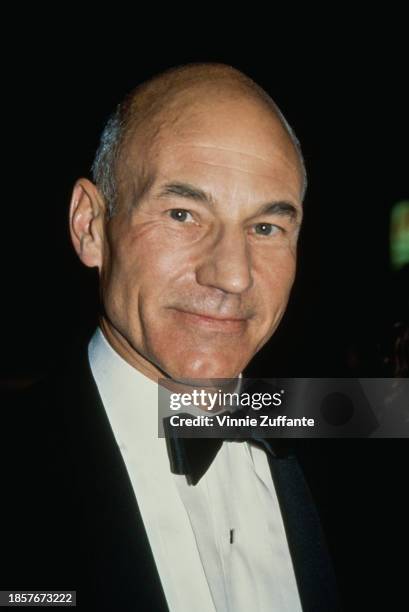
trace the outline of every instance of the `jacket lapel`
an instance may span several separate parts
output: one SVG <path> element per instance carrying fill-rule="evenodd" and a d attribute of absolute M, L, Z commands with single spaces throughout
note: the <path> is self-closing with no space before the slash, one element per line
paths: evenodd
<path fill-rule="evenodd" d="M 314 502 L 295 453 L 287 448 L 285 453 L 277 451 L 276 440 L 260 440 L 266 450 L 271 472 L 280 506 L 292 559 L 301 601 L 304 612 L 337 612 L 340 608 L 334 573 L 317 511 Z"/>
<path fill-rule="evenodd" d="M 140 513 L 122 457 L 113 434 L 89 366 L 87 351 L 83 351 L 79 359 L 72 363 L 58 384 L 60 395 L 63 399 L 64 430 L 67 434 L 67 450 L 69 454 L 70 471 L 74 488 L 80 529 L 80 579 L 83 590 L 76 595 L 79 601 L 95 605 L 96 609 L 135 610 L 136 605 L 142 609 L 168 610 L 160 580 Z"/>

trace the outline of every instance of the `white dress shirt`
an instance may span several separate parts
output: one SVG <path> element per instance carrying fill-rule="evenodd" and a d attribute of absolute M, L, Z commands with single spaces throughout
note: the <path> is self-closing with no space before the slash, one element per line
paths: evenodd
<path fill-rule="evenodd" d="M 196 486 L 189 485 L 184 475 L 171 474 L 165 439 L 158 437 L 158 388 L 156 383 L 147 378 L 121 358 L 108 343 L 98 328 L 89 344 L 89 358 L 93 374 L 116 441 L 120 449 L 137 501 L 170 612 L 301 612 L 301 605 L 281 514 L 265 451 L 243 442 L 225 441 L 209 469 Z"/>

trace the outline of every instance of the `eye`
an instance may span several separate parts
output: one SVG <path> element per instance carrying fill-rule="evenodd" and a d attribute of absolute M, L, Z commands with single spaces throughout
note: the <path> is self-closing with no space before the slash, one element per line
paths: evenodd
<path fill-rule="evenodd" d="M 254 226 L 255 233 L 259 235 L 266 236 L 272 236 L 282 231 L 282 229 L 278 226 L 273 224 L 267 223 L 259 223 Z"/>
<path fill-rule="evenodd" d="M 182 223 L 186 222 L 187 221 L 193 221 L 193 217 L 192 217 L 191 213 L 186 210 L 182 209 L 173 209 L 169 211 L 169 213 L 171 218 Z"/>

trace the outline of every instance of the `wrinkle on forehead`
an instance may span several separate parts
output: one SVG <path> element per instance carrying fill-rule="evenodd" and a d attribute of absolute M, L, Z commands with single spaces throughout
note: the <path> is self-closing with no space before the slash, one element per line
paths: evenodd
<path fill-rule="evenodd" d="M 189 148 L 201 150 L 208 150 L 209 152 L 231 153 L 235 155 L 244 157 L 254 161 L 255 160 L 260 161 L 271 167 L 273 159 L 267 159 L 259 155 L 230 147 L 227 147 L 215 144 L 214 145 L 201 143 L 196 144 L 192 143 L 176 143 L 174 144 L 163 147 L 163 149 L 170 148 Z M 271 150 L 273 151 L 274 158 L 278 158 L 287 166 L 292 169 L 298 168 L 298 165 L 289 160 L 288 155 L 283 154 L 278 146 Z M 192 160 L 195 161 L 206 163 L 205 158 L 203 159 Z M 211 163 L 213 162 L 206 162 Z"/>
<path fill-rule="evenodd" d="M 200 110 L 191 114 L 187 112 L 185 117 L 180 117 L 177 125 L 164 130 L 159 136 L 156 144 L 162 151 L 168 149 L 187 148 L 192 151 L 197 150 L 204 159 L 210 162 L 229 156 L 261 162 L 270 167 L 279 157 L 286 166 L 297 169 L 302 175 L 302 170 L 299 156 L 292 141 L 278 119 L 258 103 L 239 100 L 232 100 L 207 107 L 202 104 Z"/>
<path fill-rule="evenodd" d="M 230 147 L 216 144 L 212 145 L 207 143 L 205 145 L 193 143 L 176 142 L 161 147 L 161 163 L 166 165 L 166 172 L 181 169 L 185 167 L 202 166 L 219 169 L 221 171 L 230 171 L 253 177 L 259 178 L 268 182 L 275 181 L 286 185 L 287 191 L 296 202 L 300 200 L 300 192 L 302 188 L 302 175 L 296 159 L 293 155 L 288 156 L 279 146 L 270 148 L 269 158 Z"/>
<path fill-rule="evenodd" d="M 199 90 L 203 95 L 202 86 L 197 91 L 189 90 L 186 97 L 174 97 L 171 104 L 164 105 L 157 115 L 138 125 L 133 132 L 132 138 L 128 141 L 127 154 L 122 156 L 122 168 L 120 174 L 125 184 L 129 178 L 138 181 L 137 173 L 143 159 L 143 165 L 155 165 L 160 172 L 160 160 L 165 152 L 184 148 L 203 153 L 202 159 L 191 160 L 211 166 L 222 166 L 228 169 L 263 176 L 264 172 L 252 171 L 249 164 L 246 169 L 246 160 L 265 164 L 274 172 L 274 166 L 277 159 L 291 171 L 296 171 L 302 184 L 302 171 L 298 154 L 290 137 L 272 108 L 267 109 L 265 104 L 241 90 L 232 96 L 231 84 L 226 89 L 228 95 L 222 97 L 223 85 L 219 84 L 217 91 L 206 91 L 204 96 L 197 96 Z M 228 155 L 237 156 L 237 166 L 234 159 L 227 160 Z"/>
<path fill-rule="evenodd" d="M 267 179 L 272 177 L 268 174 L 263 174 L 263 173 L 248 169 L 248 171 L 242 167 L 219 163 L 206 161 L 198 159 L 199 160 L 192 159 L 191 162 L 198 163 L 222 169 L 234 170 L 246 174 L 262 177 Z"/>

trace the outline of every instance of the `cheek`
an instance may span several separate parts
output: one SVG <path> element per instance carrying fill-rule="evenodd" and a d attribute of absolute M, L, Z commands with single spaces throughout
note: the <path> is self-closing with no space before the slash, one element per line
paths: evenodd
<path fill-rule="evenodd" d="M 263 342 L 267 341 L 277 327 L 285 311 L 295 277 L 296 265 L 295 257 L 291 256 L 273 259 L 271 264 L 260 266 L 257 274 L 255 278 L 255 283 L 258 288 L 258 301 L 260 305 L 259 314 L 259 333 L 264 338 Z"/>
<path fill-rule="evenodd" d="M 159 222 L 148 224 L 135 229 L 127 243 L 120 254 L 121 258 L 124 262 L 129 261 L 125 265 L 131 265 L 131 272 L 141 278 L 148 278 L 159 287 L 167 283 L 167 279 L 177 276 L 179 270 L 183 267 L 187 267 L 193 258 L 194 252 L 191 245 L 176 232 L 170 230 L 168 226 Z"/>
<path fill-rule="evenodd" d="M 255 267 L 255 284 L 259 287 L 261 295 L 264 298 L 263 303 L 267 305 L 276 305 L 287 299 L 295 278 L 296 266 L 296 255 L 294 251 L 287 249 L 275 252 L 271 258 L 258 261 Z"/>
<path fill-rule="evenodd" d="M 117 247 L 110 250 L 110 260 L 107 268 L 110 282 L 114 282 L 119 285 L 123 285 L 134 291 L 139 286 L 147 284 L 160 286 L 165 278 L 177 267 L 177 250 L 175 246 L 163 240 L 163 236 L 153 231 L 134 231 L 127 236 L 116 241 Z"/>
<path fill-rule="evenodd" d="M 278 295 L 280 295 L 285 298 L 289 293 L 294 282 L 295 277 L 296 265 L 295 259 L 291 258 L 287 258 L 285 261 L 281 262 L 281 265 L 277 265 L 276 272 L 272 280 L 272 290 Z"/>
<path fill-rule="evenodd" d="M 121 322 L 134 335 L 150 335 L 153 329 L 162 330 L 163 311 L 158 317 L 158 312 L 181 283 L 180 279 L 186 279 L 192 267 L 190 254 L 178 244 L 176 240 L 160 231 L 135 231 L 120 239 L 113 240 L 101 279 L 104 303 L 107 314 L 117 323 Z"/>

